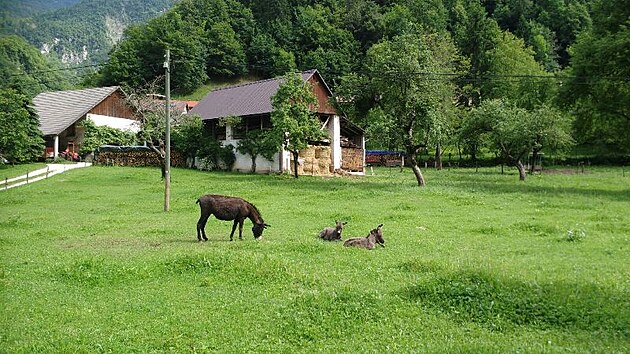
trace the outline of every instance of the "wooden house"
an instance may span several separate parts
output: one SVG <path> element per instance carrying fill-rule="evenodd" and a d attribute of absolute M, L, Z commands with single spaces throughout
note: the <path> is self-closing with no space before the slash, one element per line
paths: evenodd
<path fill-rule="evenodd" d="M 71 149 L 75 152 L 79 152 L 84 136 L 84 129 L 80 123 L 86 119 L 90 119 L 98 126 L 104 125 L 114 128 L 136 132 L 141 129 L 135 118 L 134 109 L 129 106 L 125 100 L 125 93 L 117 86 L 77 90 L 47 92 L 41 93 L 32 100 L 39 117 L 40 125 L 46 144 L 46 157 L 54 158 L 60 155 L 60 153 Z"/>
<path fill-rule="evenodd" d="M 247 131 L 271 127 L 272 100 L 284 78 L 273 78 L 219 89 L 208 93 L 189 113 L 199 115 L 212 135 L 225 146 L 230 144 L 236 147 L 239 140 L 243 138 Z M 364 174 L 365 149 L 364 131 L 343 117 L 330 105 L 329 99 L 334 95 L 317 70 L 310 70 L 301 73 L 302 79 L 309 82 L 318 101 L 318 105 L 314 112 L 320 120 L 323 129 L 327 132 L 328 138 L 311 146 L 300 153 L 300 164 L 298 173 L 308 175 L 327 175 L 339 170 L 360 174 Z M 291 171 L 291 154 L 287 151 L 280 151 L 272 161 L 259 157 L 256 163 L 258 172 L 278 172 Z M 233 169 L 241 171 L 249 171 L 251 166 L 251 157 L 237 153 L 237 158 Z M 220 118 L 232 116 L 242 117 L 241 124 L 234 126 L 218 124 Z"/>

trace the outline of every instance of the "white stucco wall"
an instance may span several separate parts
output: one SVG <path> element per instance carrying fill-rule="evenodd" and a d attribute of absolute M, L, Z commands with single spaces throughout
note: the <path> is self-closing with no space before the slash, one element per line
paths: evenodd
<path fill-rule="evenodd" d="M 280 152 L 275 155 L 273 161 L 270 161 L 260 156 L 256 158 L 256 173 L 264 173 L 277 172 L 281 170 L 280 156 Z M 234 150 L 236 160 L 233 169 L 234 171 L 245 172 L 251 172 L 251 157 L 248 155 L 239 153 L 238 151 Z M 239 140 L 232 137 L 232 131 L 231 126 L 227 125 L 226 128 L 226 140 L 221 141 L 222 146 L 232 145 L 235 149 L 238 144 Z"/>
<path fill-rule="evenodd" d="M 134 133 L 138 133 L 141 129 L 139 122 L 131 119 L 122 118 L 100 115 L 88 113 L 85 118 L 92 120 L 96 126 L 106 126 L 117 129 L 125 131 L 130 131 Z"/>
<path fill-rule="evenodd" d="M 273 161 L 271 161 L 259 156 L 256 161 L 256 172 L 260 173 L 281 172 L 279 171 L 291 173 L 290 169 L 292 156 L 291 153 L 283 149 L 275 155 Z M 331 142 L 331 159 L 335 170 L 340 169 L 342 160 L 340 116 L 331 116 L 326 126 Z M 235 150 L 236 159 L 233 170 L 243 172 L 247 172 L 251 171 L 251 156 L 242 154 Z M 234 139 L 232 135 L 232 127 L 226 124 L 226 140 L 221 141 L 223 146 L 231 145 L 235 147 L 238 145 L 239 139 Z M 363 141 L 363 145 L 366 143 Z"/>

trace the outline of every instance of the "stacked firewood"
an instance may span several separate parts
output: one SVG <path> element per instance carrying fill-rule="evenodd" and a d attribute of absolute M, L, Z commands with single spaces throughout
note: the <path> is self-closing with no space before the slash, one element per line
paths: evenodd
<path fill-rule="evenodd" d="M 160 166 L 163 164 L 163 159 L 160 158 L 156 152 L 148 150 L 143 151 L 110 151 L 100 152 L 94 162 L 96 164 L 111 166 L 127 166 L 131 167 Z M 186 167 L 186 160 L 183 154 L 174 150 L 171 154 L 171 166 L 180 167 Z"/>

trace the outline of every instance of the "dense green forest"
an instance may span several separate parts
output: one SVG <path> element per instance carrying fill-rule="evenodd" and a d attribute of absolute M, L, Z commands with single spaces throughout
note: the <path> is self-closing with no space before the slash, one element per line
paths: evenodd
<path fill-rule="evenodd" d="M 11 0 L 0 0 L 0 9 L 2 9 L 4 15 L 23 16 L 29 16 L 35 14 L 53 10 L 70 6 L 79 2 L 81 0 L 23 0 L 19 1 Z"/>
<path fill-rule="evenodd" d="M 532 112 L 542 109 L 556 109 L 575 120 L 574 140 L 578 143 L 621 151 L 630 149 L 630 141 L 622 132 L 630 127 L 629 96 L 630 61 L 629 6 L 624 0 L 551 0 L 539 1 L 517 0 L 413 0 L 351 1 L 277 0 L 264 2 L 247 0 L 182 0 L 164 15 L 128 29 L 96 79 L 96 83 L 138 86 L 161 75 L 164 50 L 169 47 L 173 57 L 172 88 L 181 95 L 194 90 L 210 79 L 222 80 L 248 75 L 264 78 L 280 75 L 287 71 L 317 68 L 337 93 L 355 98 L 350 106 L 343 107 L 344 113 L 370 131 L 387 135 L 378 140 L 400 149 L 405 145 L 395 127 L 417 124 L 413 138 L 426 148 L 439 143 L 452 144 L 455 130 L 460 129 L 470 110 L 479 106 L 486 100 L 502 100 L 505 107 L 514 107 Z M 374 99 L 394 83 L 403 83 L 398 92 L 439 83 L 447 86 L 426 97 L 412 96 L 407 99 L 435 102 L 422 108 L 405 112 L 394 112 Z M 425 116 L 425 120 L 409 122 L 381 119 L 393 115 Z M 387 49 L 395 51 L 389 59 L 382 58 Z M 473 137 L 482 134 L 478 127 L 470 131 Z M 408 52 L 407 64 L 398 54 Z M 459 136 L 459 142 L 471 138 Z M 444 134 L 452 136 L 448 141 L 443 138 Z"/>
<path fill-rule="evenodd" d="M 474 157 L 482 149 L 490 149 L 507 160 L 523 160 L 528 153 L 561 153 L 576 143 L 591 152 L 626 153 L 630 150 L 630 138 L 625 133 L 630 127 L 630 8 L 626 0 L 311 0 L 180 0 L 169 10 L 145 22 L 129 26 L 106 56 L 98 71 L 83 78 L 83 85 L 122 85 L 134 90 L 162 76 L 165 49 L 172 50 L 171 86 L 175 93 L 184 96 L 210 82 L 230 81 L 245 77 L 266 78 L 297 70 L 317 69 L 337 94 L 345 98 L 338 106 L 344 114 L 365 128 L 374 147 L 400 149 L 412 154 L 434 152 L 437 160 L 444 148 Z M 68 20 L 69 8 L 46 14 L 47 28 L 69 34 L 65 37 L 89 49 L 94 36 L 106 37 L 112 34 L 91 16 L 112 17 L 112 3 L 122 7 L 118 15 L 142 12 L 133 1 L 99 1 L 85 0 L 70 9 L 81 9 L 89 21 Z M 14 31 L 33 43 L 44 44 L 26 19 L 19 19 Z M 151 11 L 157 6 L 169 7 L 167 3 L 152 2 Z M 512 136 L 511 145 L 500 139 L 505 136 Z M 31 71 L 20 64 L 12 64 L 27 72 Z M 15 63 L 13 57 L 0 59 Z M 90 52 L 89 59 L 99 58 Z"/>

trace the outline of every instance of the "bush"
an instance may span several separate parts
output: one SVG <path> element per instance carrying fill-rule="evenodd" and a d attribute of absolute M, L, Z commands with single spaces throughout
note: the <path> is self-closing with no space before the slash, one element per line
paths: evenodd
<path fill-rule="evenodd" d="M 236 158 L 233 145 L 221 146 L 218 141 L 211 139 L 206 139 L 206 141 L 200 149 L 197 156 L 200 162 L 197 167 L 202 170 L 231 170 L 236 160 Z"/>
<path fill-rule="evenodd" d="M 93 152 L 101 146 L 106 145 L 114 145 L 129 146 L 137 144 L 136 134 L 129 131 L 125 131 L 105 126 L 96 126 L 93 121 L 86 119 L 81 123 L 85 130 L 85 136 L 79 152 L 82 156 Z"/>

